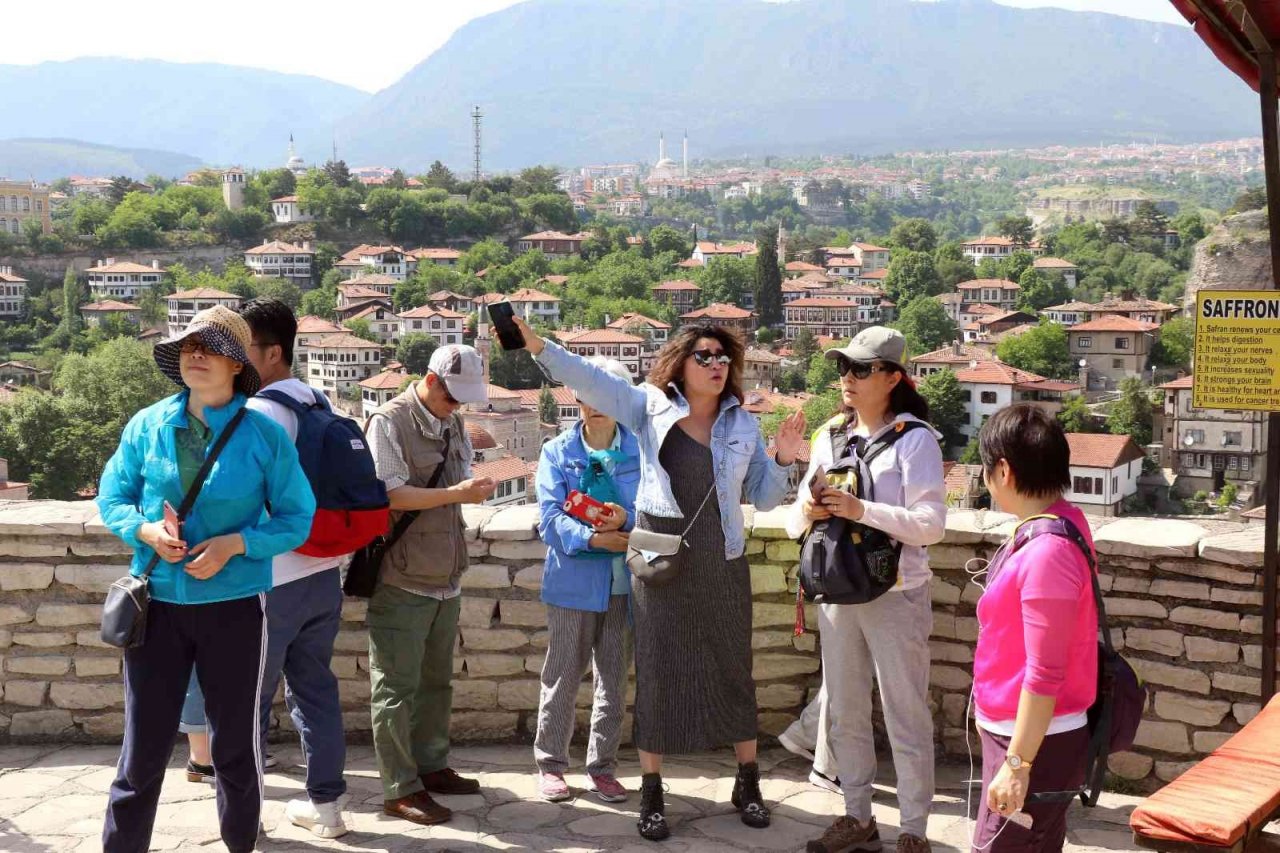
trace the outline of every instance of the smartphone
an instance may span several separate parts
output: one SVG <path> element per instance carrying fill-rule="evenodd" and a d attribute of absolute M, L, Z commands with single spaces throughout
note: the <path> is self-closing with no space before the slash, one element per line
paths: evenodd
<path fill-rule="evenodd" d="M 170 503 L 166 500 L 163 505 L 163 524 L 165 532 L 170 536 L 175 539 L 181 540 L 182 523 L 179 519 L 177 512 Z"/>
<path fill-rule="evenodd" d="M 570 492 L 564 504 L 564 512 L 588 524 L 594 525 L 608 516 L 612 513 L 605 504 L 579 491 L 575 490 Z"/>
<path fill-rule="evenodd" d="M 522 334 L 513 321 L 514 311 L 509 301 L 504 300 L 487 305 L 487 309 L 501 345 L 504 350 L 516 350 L 525 348 L 525 342 Z"/>
<path fill-rule="evenodd" d="M 825 467 L 820 464 L 815 471 L 810 481 L 809 486 L 813 500 L 816 502 L 820 501 L 822 492 L 827 486 Z"/>

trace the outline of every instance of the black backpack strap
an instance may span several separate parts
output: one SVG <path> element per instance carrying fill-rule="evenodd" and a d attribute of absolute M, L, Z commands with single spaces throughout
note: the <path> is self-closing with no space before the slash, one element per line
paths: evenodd
<path fill-rule="evenodd" d="M 847 415 L 830 423 L 828 430 L 832 446 L 832 464 L 838 462 L 846 455 L 850 441 L 850 437 L 847 429 L 850 419 Z"/>
<path fill-rule="evenodd" d="M 300 402 L 282 391 L 274 390 L 260 391 L 256 396 L 268 400 L 279 403 L 300 416 L 312 409 L 322 405 L 319 401 L 309 404 Z"/>
<path fill-rule="evenodd" d="M 898 422 L 874 441 L 863 445 L 860 459 L 868 468 L 873 460 L 886 450 L 895 444 L 910 431 L 928 426 L 924 422 L 913 420 Z"/>

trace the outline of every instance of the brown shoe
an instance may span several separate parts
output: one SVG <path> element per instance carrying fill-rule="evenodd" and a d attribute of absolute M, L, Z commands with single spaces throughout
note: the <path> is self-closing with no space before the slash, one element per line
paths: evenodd
<path fill-rule="evenodd" d="M 806 853 L 852 853 L 856 851 L 866 851 L 872 853 L 882 850 L 882 845 L 875 819 L 871 818 L 864 825 L 851 816 L 840 816 L 823 834 L 820 839 L 808 842 L 806 846 Z"/>
<path fill-rule="evenodd" d="M 427 792 L 421 791 L 402 798 L 384 801 L 384 813 L 388 815 L 423 825 L 433 825 L 448 821 L 452 816 L 451 810 L 433 800 Z"/>
<path fill-rule="evenodd" d="M 463 778 L 452 769 L 446 768 L 426 774 L 422 774 L 420 778 L 426 790 L 432 793 L 451 795 L 477 794 L 480 790 L 479 780 Z"/>
<path fill-rule="evenodd" d="M 908 834 L 900 834 L 896 843 L 896 853 L 931 853 L 931 846 L 927 839 Z"/>

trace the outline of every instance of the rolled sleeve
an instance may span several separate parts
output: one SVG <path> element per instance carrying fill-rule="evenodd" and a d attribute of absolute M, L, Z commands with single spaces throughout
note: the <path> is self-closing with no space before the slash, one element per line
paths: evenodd
<path fill-rule="evenodd" d="M 375 464 L 376 475 L 384 484 L 388 492 L 407 484 L 411 474 L 393 425 L 387 416 L 374 414 L 370 419 L 366 435 Z"/>

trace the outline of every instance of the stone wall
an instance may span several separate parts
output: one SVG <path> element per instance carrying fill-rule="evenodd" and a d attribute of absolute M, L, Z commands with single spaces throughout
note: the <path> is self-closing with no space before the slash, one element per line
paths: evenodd
<path fill-rule="evenodd" d="M 16 255 L 0 258 L 0 266 L 7 265 L 12 266 L 16 274 L 29 278 L 38 276 L 60 283 L 69 265 L 84 279 L 84 271 L 109 257 L 113 257 L 119 262 L 130 262 L 150 266 L 153 260 L 159 260 L 163 269 L 180 262 L 195 272 L 207 266 L 217 273 L 222 273 L 228 260 L 243 257 L 243 249 L 228 245 L 196 246 L 177 249 L 158 248 L 147 250 L 110 250 L 98 249 L 88 253 L 83 251 L 31 256 Z"/>
<path fill-rule="evenodd" d="M 1166 781 L 1227 738 L 1257 713 L 1261 654 L 1261 526 L 1215 536 L 1190 521 L 1093 519 L 1114 639 L 1152 690 L 1152 700 L 1134 752 L 1112 757 L 1112 771 L 1143 788 Z M 127 563 L 126 549 L 106 532 L 88 503 L 17 502 L 0 505 L 0 740 L 118 740 L 124 718 L 119 653 L 99 642 L 97 627 L 103 593 Z M 538 600 L 544 546 L 535 538 L 536 508 L 466 509 L 472 566 L 466 575 L 455 665 L 453 734 L 461 740 L 530 739 L 535 723 L 541 661 L 546 641 L 544 606 Z M 754 668 L 762 733 L 776 734 L 794 718 L 820 682 L 816 632 L 793 636 L 796 545 L 784 536 L 781 512 L 755 513 L 748 506 L 749 554 L 754 595 Z M 1012 517 L 993 513 L 952 512 L 945 541 L 931 550 L 935 570 L 932 692 L 940 754 L 959 758 L 965 754 L 964 719 L 977 626 L 974 609 L 979 592 L 963 569 L 972 558 L 989 556 L 1011 528 Z M 338 675 L 348 731 L 356 738 L 369 729 L 369 683 L 364 601 L 347 600 L 332 666 Z M 579 724 L 586 723 L 590 692 L 585 682 L 579 694 Z M 284 730 L 292 725 L 279 702 L 273 719 Z M 809 605 L 805 623 L 815 630 L 816 614 Z"/>

